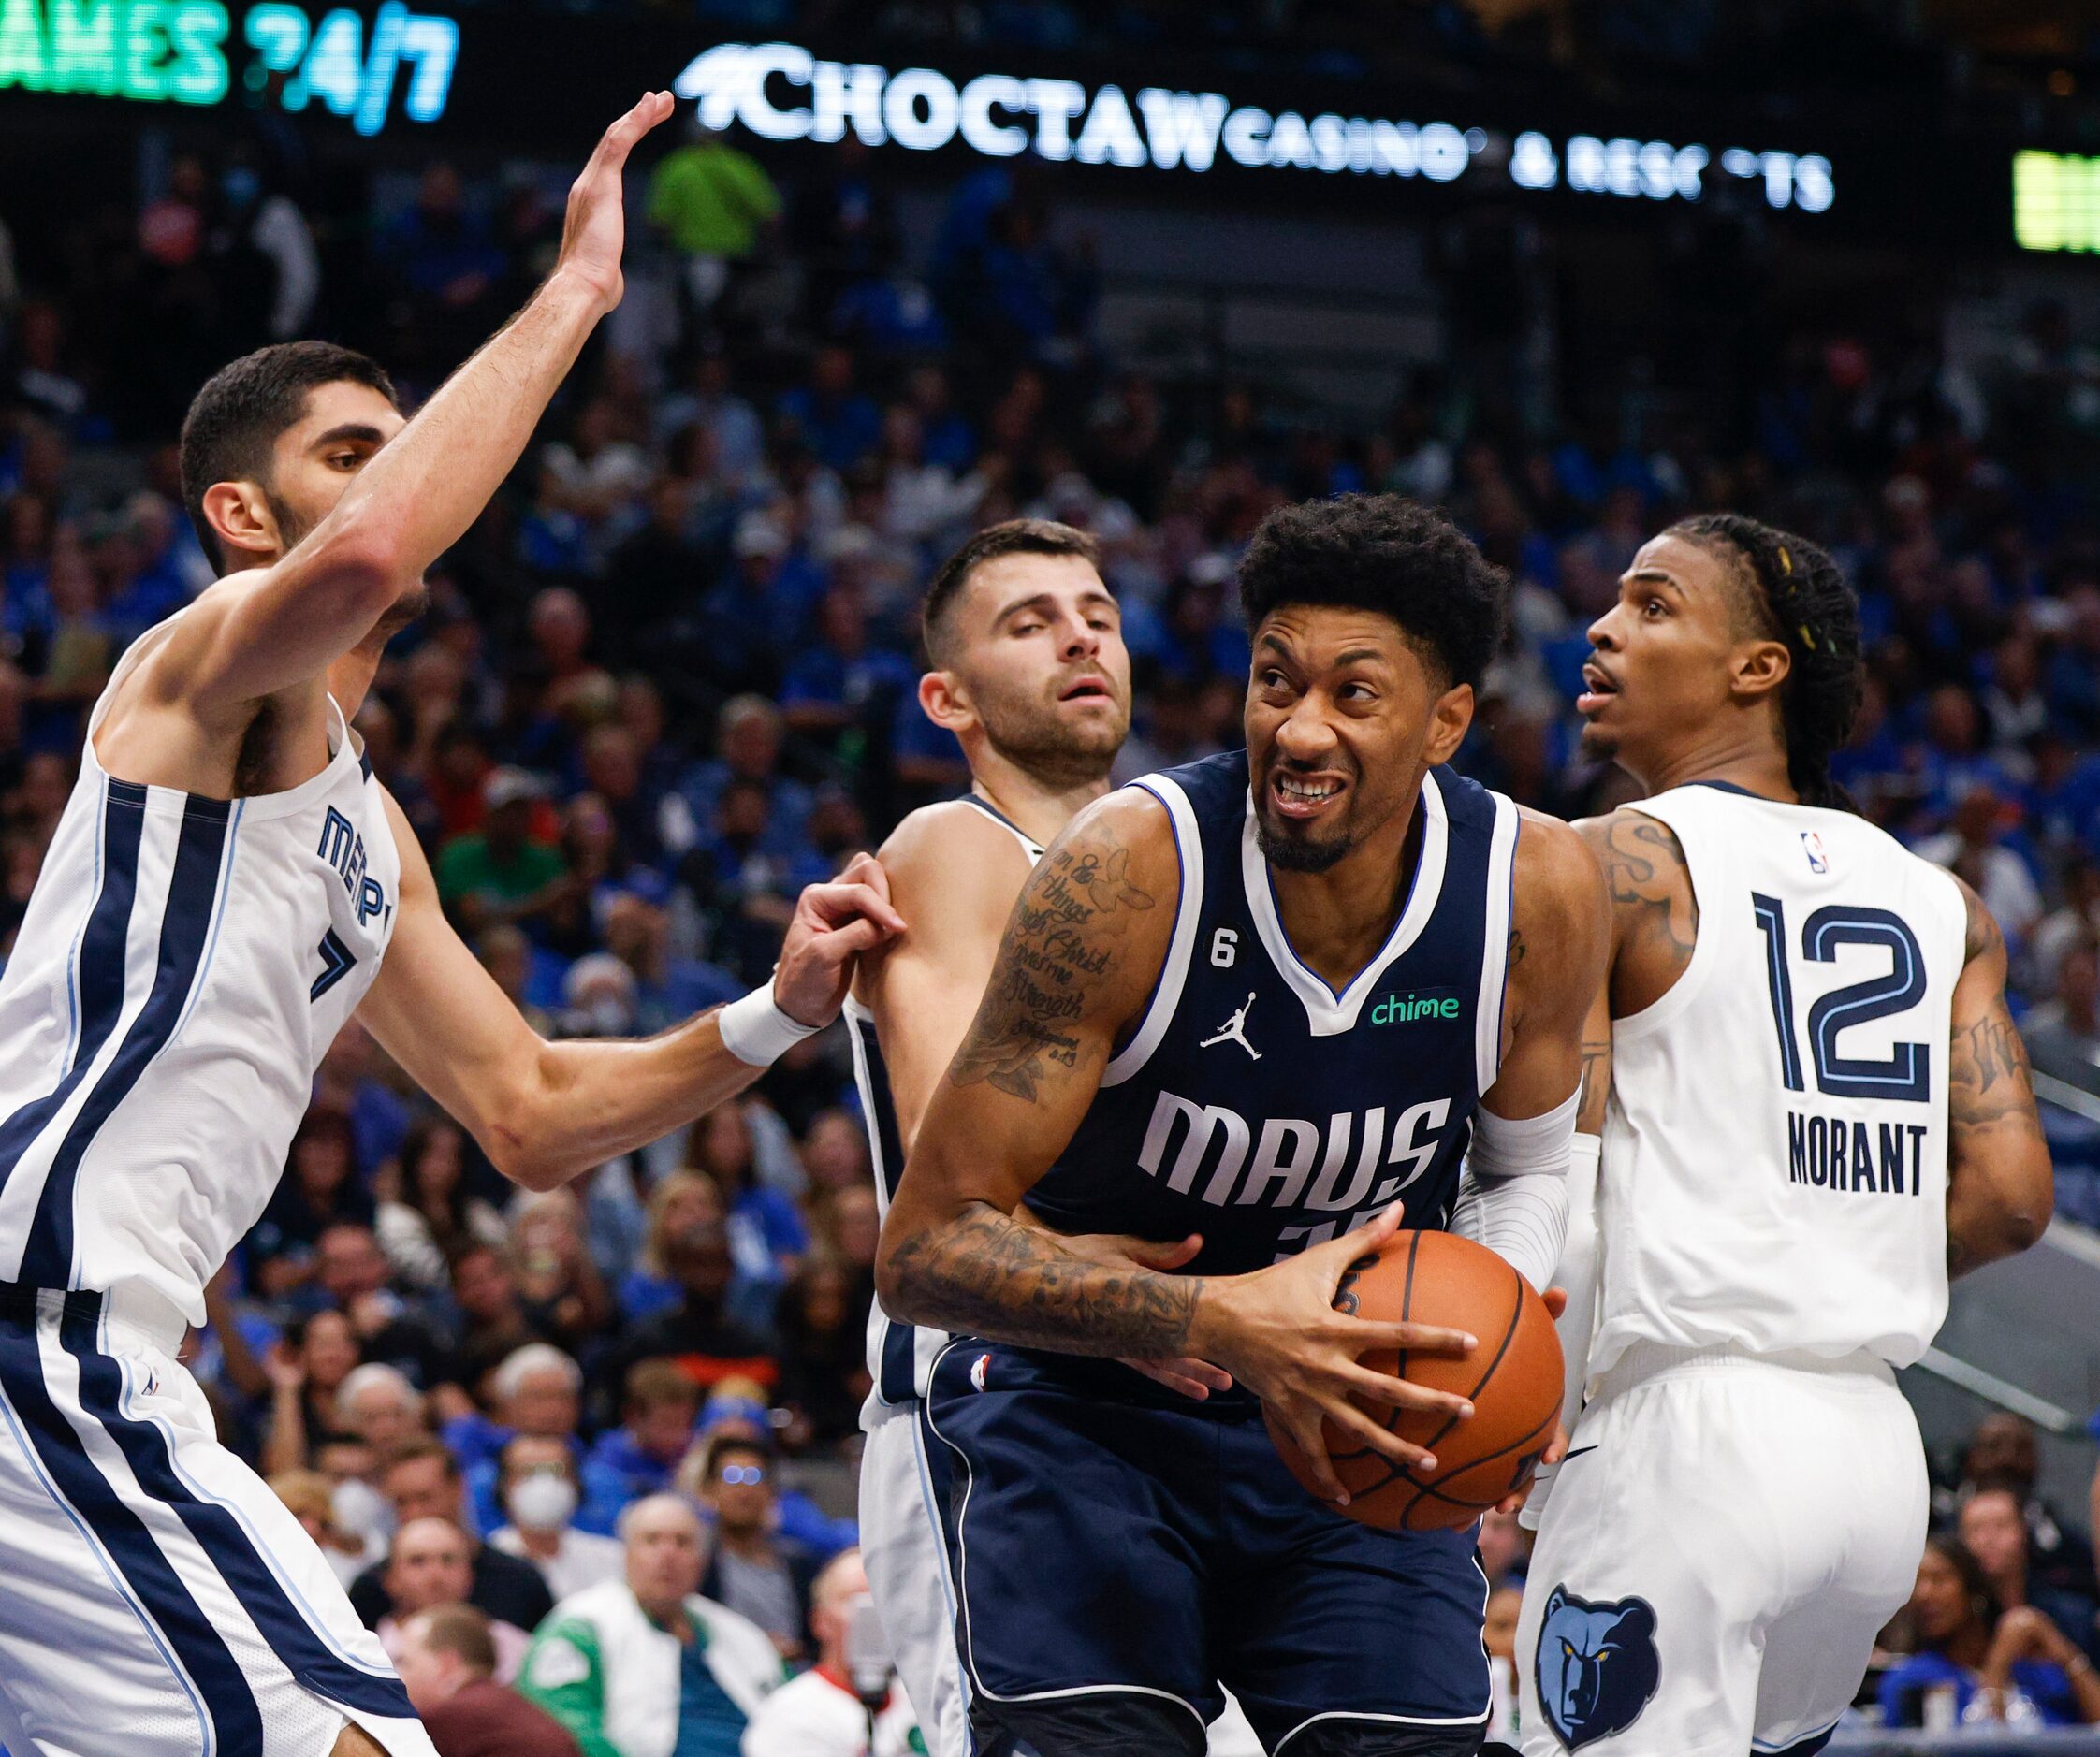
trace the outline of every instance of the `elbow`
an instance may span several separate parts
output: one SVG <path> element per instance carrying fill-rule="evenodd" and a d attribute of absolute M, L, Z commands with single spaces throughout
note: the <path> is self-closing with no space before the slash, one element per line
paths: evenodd
<path fill-rule="evenodd" d="M 312 559 L 319 581 L 325 582 L 324 590 L 339 602 L 345 619 L 375 623 L 388 612 L 413 582 L 413 574 L 395 531 L 384 529 L 369 512 L 352 512 L 317 534 L 317 551 Z"/>
<path fill-rule="evenodd" d="M 506 1181 L 530 1193 L 544 1193 L 562 1186 L 587 1168 L 572 1161 L 572 1157 L 537 1144 L 522 1133 L 498 1125 L 483 1142 L 484 1149 L 495 1169 Z"/>
<path fill-rule="evenodd" d="M 2016 1255 L 2026 1251 L 2040 1242 L 2049 1225 L 2048 1212 L 2017 1211 L 2005 1215 L 2002 1229 L 2005 1256 Z"/>
<path fill-rule="evenodd" d="M 911 1263 L 923 1252 L 923 1235 L 907 1233 L 899 1225 L 895 1209 L 883 1219 L 874 1268 L 877 1295 L 882 1311 L 899 1321 L 917 1324 L 930 1320 L 923 1300 L 923 1280 L 911 1272 Z"/>

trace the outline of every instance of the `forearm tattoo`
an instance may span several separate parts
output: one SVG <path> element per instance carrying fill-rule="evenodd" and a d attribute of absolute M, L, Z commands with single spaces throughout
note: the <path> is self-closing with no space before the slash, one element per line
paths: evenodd
<path fill-rule="evenodd" d="M 891 1259 L 899 1309 L 919 1322 L 1006 1343 L 1082 1354 L 1135 1358 L 1173 1356 L 1184 1350 L 1200 1290 L 1197 1280 L 1135 1267 L 1103 1267 L 1069 1252 L 1048 1232 L 1016 1220 L 985 1204 L 973 1202 L 953 1220 L 903 1240 Z"/>

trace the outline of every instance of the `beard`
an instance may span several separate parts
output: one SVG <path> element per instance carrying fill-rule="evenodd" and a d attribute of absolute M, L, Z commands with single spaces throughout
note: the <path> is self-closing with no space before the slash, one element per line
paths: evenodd
<path fill-rule="evenodd" d="M 1072 722 L 1061 716 L 1054 703 L 1016 701 L 980 701 L 977 709 L 989 744 L 1000 756 L 1041 783 L 1059 789 L 1095 783 L 1106 777 L 1129 733 L 1127 711 L 1112 720 L 1093 719 Z"/>
<path fill-rule="evenodd" d="M 1333 868 L 1357 846 L 1346 824 L 1337 834 L 1320 838 L 1290 835 L 1271 828 L 1265 805 L 1258 806 L 1254 818 L 1258 849 L 1272 866 L 1281 870 L 1305 873 L 1320 873 Z"/>

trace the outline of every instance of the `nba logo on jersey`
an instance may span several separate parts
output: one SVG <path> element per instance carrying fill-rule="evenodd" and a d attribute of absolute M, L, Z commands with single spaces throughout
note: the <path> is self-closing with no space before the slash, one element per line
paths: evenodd
<path fill-rule="evenodd" d="M 981 1392 L 986 1389 L 987 1375 L 992 1358 L 988 1352 L 981 1355 L 972 1362 L 970 1372 L 970 1382 L 975 1389 Z"/>
<path fill-rule="evenodd" d="M 1812 829 L 1800 832 L 1801 844 L 1811 872 L 1817 875 L 1827 875 L 1830 869 L 1829 858 L 1820 835 Z"/>

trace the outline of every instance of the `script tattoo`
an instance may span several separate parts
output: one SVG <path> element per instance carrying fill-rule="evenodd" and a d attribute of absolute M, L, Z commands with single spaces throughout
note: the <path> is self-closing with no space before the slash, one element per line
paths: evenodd
<path fill-rule="evenodd" d="M 1951 1035 L 1947 1111 L 1951 1140 L 1947 1212 L 1947 1265 L 1950 1277 L 2026 1247 L 2045 1226 L 2049 1201 L 2046 1142 L 2035 1108 L 2029 1058 L 2003 995 L 2005 948 L 2002 931 L 1973 891 L 1961 885 L 1966 908 L 1965 963 L 1994 978 L 1987 1004 L 1978 1017 L 1956 1017 Z M 2021 1168 L 2041 1167 L 2040 1178 L 2020 1175 Z"/>
<path fill-rule="evenodd" d="M 1184 1348 L 1199 1292 L 1196 1281 L 1131 1265 L 1109 1265 L 1080 1256 L 1041 1228 L 1025 1225 L 985 1204 L 972 1204 L 950 1225 L 906 1238 L 891 1260 L 900 1307 L 918 1321 L 1021 1345 L 1126 1358 L 1171 1356 Z"/>
<path fill-rule="evenodd" d="M 1086 838 L 1053 849 L 1039 865 L 1020 898 L 1002 942 L 997 966 L 970 1031 L 951 1067 L 950 1079 L 958 1087 L 983 1082 L 1031 1104 L 1056 1070 L 1074 1071 L 1080 1060 L 1080 1039 L 1071 1028 L 1086 1011 L 1088 987 L 1112 974 L 1120 961 L 1126 912 L 1150 910 L 1155 899 L 1128 879 L 1130 849 L 1103 829 Z"/>
<path fill-rule="evenodd" d="M 2027 1052 L 2000 991 L 1979 1019 L 1954 1024 L 1949 1068 L 1949 1121 L 1956 1131 L 1988 1128 L 2007 1121 L 2039 1134 Z M 1961 886 L 1966 908 L 1965 961 L 2004 957 L 2004 937 L 1993 917 L 1967 885 Z"/>

